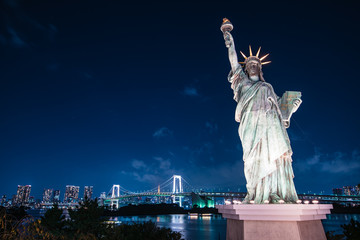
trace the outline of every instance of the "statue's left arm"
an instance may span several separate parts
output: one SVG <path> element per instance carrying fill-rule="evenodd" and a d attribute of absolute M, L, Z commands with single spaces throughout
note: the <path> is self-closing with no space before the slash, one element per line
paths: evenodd
<path fill-rule="evenodd" d="M 277 97 L 279 109 L 280 110 L 284 125 L 287 129 L 290 125 L 290 120 L 293 113 L 297 111 L 300 106 L 302 102 L 301 97 L 301 92 L 288 91 L 284 93 L 284 94 L 281 98 Z"/>

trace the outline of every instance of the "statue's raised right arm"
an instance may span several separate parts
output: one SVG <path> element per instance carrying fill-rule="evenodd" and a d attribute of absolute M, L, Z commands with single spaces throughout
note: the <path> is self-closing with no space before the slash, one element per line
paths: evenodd
<path fill-rule="evenodd" d="M 240 64 L 239 65 L 238 58 L 236 52 L 233 38 L 230 32 L 229 31 L 225 31 L 224 34 L 225 44 L 228 49 L 228 53 L 229 59 L 231 66 L 232 72 L 235 72 L 237 68 L 238 68 Z"/>

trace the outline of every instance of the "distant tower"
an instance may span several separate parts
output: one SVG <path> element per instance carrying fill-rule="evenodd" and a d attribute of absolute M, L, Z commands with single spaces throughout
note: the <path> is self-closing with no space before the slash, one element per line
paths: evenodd
<path fill-rule="evenodd" d="M 43 196 L 43 202 L 46 203 L 51 203 L 53 200 L 53 189 L 44 189 Z"/>
<path fill-rule="evenodd" d="M 92 196 L 93 192 L 93 186 L 85 186 L 84 189 L 84 199 L 86 198 L 90 200 Z"/>
<path fill-rule="evenodd" d="M 179 175 L 173 175 L 173 187 L 172 192 L 175 193 L 181 193 L 183 192 L 182 183 L 182 177 Z"/>
<path fill-rule="evenodd" d="M 79 193 L 79 191 L 80 187 L 78 186 L 71 185 L 67 185 L 64 197 L 64 202 L 67 203 L 74 203 L 78 201 Z"/>
<path fill-rule="evenodd" d="M 24 205 L 29 203 L 29 199 L 31 190 L 31 185 L 18 185 L 18 188 L 15 202 L 19 205 Z"/>
<path fill-rule="evenodd" d="M 120 185 L 116 185 L 114 184 L 112 188 L 111 198 L 115 198 L 120 196 Z"/>
<path fill-rule="evenodd" d="M 176 194 L 181 193 L 183 192 L 182 181 L 182 177 L 179 175 L 173 175 L 173 186 L 172 193 Z M 173 195 L 173 203 L 175 203 L 179 204 L 180 208 L 182 205 L 182 196 L 179 196 Z"/>
<path fill-rule="evenodd" d="M 118 197 L 120 196 L 120 185 L 117 185 L 115 183 L 111 189 L 111 196 L 112 200 L 111 198 L 110 203 L 111 208 L 116 209 L 118 209 L 119 205 L 119 201 Z"/>

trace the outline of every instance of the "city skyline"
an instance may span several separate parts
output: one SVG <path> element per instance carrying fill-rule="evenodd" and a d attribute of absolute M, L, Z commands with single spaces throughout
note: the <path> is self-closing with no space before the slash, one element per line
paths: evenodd
<path fill-rule="evenodd" d="M 4 197 L 8 199 L 12 198 L 13 202 L 15 200 L 15 204 L 19 203 L 19 194 L 21 199 L 28 199 L 22 202 L 29 202 L 29 197 L 34 197 L 34 200 L 41 200 L 42 203 L 58 203 L 62 202 L 66 203 L 77 202 L 82 199 L 85 199 L 85 194 L 88 199 L 103 198 L 107 198 L 112 197 L 111 191 L 114 186 L 120 187 L 119 185 L 115 185 L 108 191 L 104 193 L 101 189 L 99 196 L 93 196 L 93 186 L 83 186 L 83 195 L 81 198 L 80 194 L 81 186 L 69 185 L 64 186 L 65 190 L 62 199 L 60 196 L 61 190 L 57 189 L 49 188 L 44 188 L 41 199 L 37 196 L 34 196 L 30 194 L 32 187 L 31 185 L 18 185 L 17 194 L 5 195 L 7 194 L 0 194 L 0 196 Z M 326 195 L 330 194 L 335 195 L 349 195 L 356 196 L 360 194 L 360 184 L 356 184 L 349 186 L 333 186 L 333 188 L 327 191 L 315 192 L 310 191 L 301 193 L 302 192 L 298 192 L 298 194 L 315 194 L 320 195 L 324 194 Z M 222 188 L 214 189 L 200 189 L 202 188 L 195 189 L 191 189 L 188 184 L 184 189 L 181 187 L 184 192 L 194 191 L 196 192 L 200 191 L 219 192 L 240 192 L 239 189 L 220 189 Z M 119 189 L 119 194 L 122 195 L 152 191 L 153 192 L 157 192 L 164 191 L 164 188 L 160 189 L 160 184 L 156 190 L 144 189 L 136 192 L 132 192 L 128 190 L 126 190 L 130 192 L 125 192 Z M 76 192 L 75 201 L 67 201 L 67 197 L 71 197 L 72 193 L 68 193 L 68 191 L 72 192 L 71 188 L 76 188 Z M 175 191 L 183 192 L 176 186 Z M 171 189 L 166 188 L 165 192 L 171 192 Z M 23 192 L 27 192 L 26 196 L 24 196 Z M 24 191 L 27 187 L 29 190 Z M 168 185 L 171 187 L 173 184 Z"/>
<path fill-rule="evenodd" d="M 93 197 L 109 190 L 114 183 L 135 191 L 153 188 L 174 174 L 181 175 L 194 185 L 211 188 L 228 188 L 245 190 L 241 144 L 237 133 L 238 125 L 234 119 L 236 103 L 227 78 L 230 66 L 220 26 L 224 17 L 229 18 L 234 26 L 233 34 L 237 53 L 242 50 L 247 56 L 249 44 L 255 49 L 262 46 L 262 53 L 270 53 L 268 60 L 272 62 L 263 67 L 264 77 L 280 96 L 286 91 L 301 91 L 303 103 L 293 116 L 288 131 L 293 151 L 294 182 L 297 192 L 329 192 L 336 186 L 357 185 L 360 181 L 360 146 L 358 138 L 360 131 L 357 116 L 360 110 L 357 106 L 358 72 L 359 35 L 352 27 L 358 23 L 356 8 L 352 5 L 312 2 L 311 7 L 305 3 L 284 4 L 271 2 L 199 3 L 100 3 L 92 0 L 67 3 L 60 1 L 25 1 L 5 0 L 0 2 L 0 67 L 0 159 L 2 171 L 0 178 L 0 193 L 10 196 L 15 193 L 18 185 L 33 185 L 32 195 L 40 199 L 45 188 L 60 189 L 62 199 L 66 184 L 94 187 Z"/>

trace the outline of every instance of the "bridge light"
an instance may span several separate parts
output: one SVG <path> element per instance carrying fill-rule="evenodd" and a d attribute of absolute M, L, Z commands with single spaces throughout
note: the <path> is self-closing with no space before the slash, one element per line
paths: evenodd
<path fill-rule="evenodd" d="M 255 202 L 256 201 L 252 200 L 251 199 L 250 204 L 254 204 Z"/>
<path fill-rule="evenodd" d="M 297 204 L 301 204 L 302 203 L 302 199 L 301 201 L 300 199 L 296 201 Z"/>
<path fill-rule="evenodd" d="M 231 201 L 227 200 L 225 200 L 225 205 L 230 205 L 231 203 Z"/>
<path fill-rule="evenodd" d="M 282 200 L 279 200 L 280 205 L 281 204 L 284 204 L 285 202 L 285 201 L 281 199 Z"/>
<path fill-rule="evenodd" d="M 304 203 L 305 204 L 309 204 L 309 200 L 305 200 Z"/>
<path fill-rule="evenodd" d="M 269 204 L 269 200 L 265 200 L 264 203 L 265 204 Z"/>
<path fill-rule="evenodd" d="M 312 203 L 314 204 L 318 204 L 320 202 L 317 200 L 313 200 Z"/>

